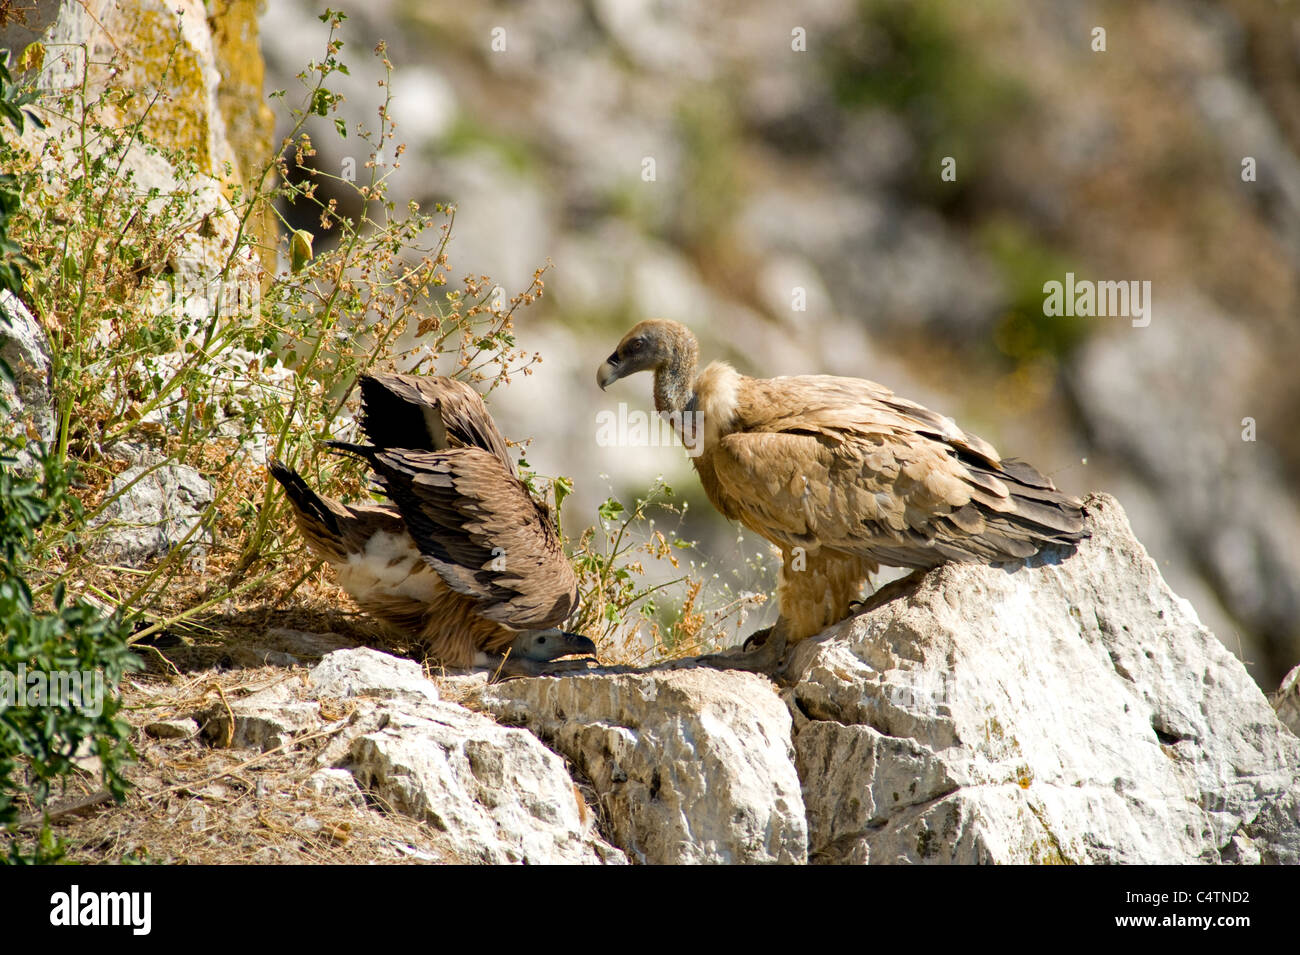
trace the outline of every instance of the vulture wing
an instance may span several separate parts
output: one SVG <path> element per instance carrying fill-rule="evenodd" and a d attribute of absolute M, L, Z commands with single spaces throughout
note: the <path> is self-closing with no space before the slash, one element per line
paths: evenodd
<path fill-rule="evenodd" d="M 399 449 L 379 449 L 332 443 L 334 447 L 365 457 L 371 464 L 386 495 L 396 504 L 408 531 L 427 561 L 453 590 L 477 600 L 480 615 L 514 629 L 541 629 L 557 625 L 572 613 L 578 602 L 577 582 L 548 512 L 531 498 L 525 486 L 494 455 L 476 447 L 434 452 Z"/>
<path fill-rule="evenodd" d="M 389 374 L 364 375 L 360 382 L 363 412 L 363 430 L 374 446 L 382 449 L 401 448 L 428 451 L 439 451 L 463 447 L 476 447 L 495 455 L 514 476 L 515 470 L 504 439 L 478 393 L 466 383 L 448 377 Z"/>
<path fill-rule="evenodd" d="M 1082 515 L 1078 503 L 1057 491 L 1049 480 L 1021 461 L 1001 460 L 989 444 L 960 430 L 952 420 L 899 397 L 881 385 L 860 379 L 809 376 L 771 379 L 742 379 L 734 431 L 721 436 L 710 462 L 728 514 L 782 546 L 831 549 L 861 556 L 892 566 L 931 567 L 948 560 L 1004 561 L 1033 555 L 1046 543 L 1070 543 L 1082 538 Z"/>

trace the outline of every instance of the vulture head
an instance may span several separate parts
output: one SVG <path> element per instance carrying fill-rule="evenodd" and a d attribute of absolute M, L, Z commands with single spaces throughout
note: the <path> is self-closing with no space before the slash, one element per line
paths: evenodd
<path fill-rule="evenodd" d="M 686 377 L 687 383 L 694 373 L 698 354 L 697 340 L 689 330 L 677 322 L 660 319 L 651 319 L 639 323 L 624 336 L 614 351 L 598 369 L 596 381 L 602 390 L 615 381 L 641 371 L 653 371 L 657 376 Z"/>
<path fill-rule="evenodd" d="M 596 655 L 597 651 L 595 643 L 587 637 L 554 628 L 523 632 L 511 643 L 511 657 L 542 663 L 548 663 L 562 657 L 572 655 Z"/>

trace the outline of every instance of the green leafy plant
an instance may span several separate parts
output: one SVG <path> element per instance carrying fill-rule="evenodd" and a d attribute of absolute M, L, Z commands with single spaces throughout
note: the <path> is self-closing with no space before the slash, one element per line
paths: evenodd
<path fill-rule="evenodd" d="M 661 477 L 642 495 L 635 496 L 630 507 L 612 494 L 598 508 L 598 523 L 588 527 L 571 543 L 580 592 L 580 612 L 569 627 L 596 639 L 602 660 L 611 663 L 640 663 L 689 655 L 713 649 L 729 618 L 743 617 L 747 609 L 764 601 L 759 593 L 727 598 L 720 606 L 706 610 L 704 604 L 719 602 L 706 596 L 706 579 L 695 565 L 685 566 L 682 555 L 693 550 L 695 543 L 682 537 L 678 530 L 689 506 L 684 500 L 679 503 L 673 490 Z"/>
<path fill-rule="evenodd" d="M 26 198 L 10 219 L 20 251 L 32 262 L 24 298 L 49 334 L 57 429 L 52 454 L 80 466 L 85 516 L 61 515 L 46 524 L 32 552 L 48 573 L 36 597 L 47 598 L 59 584 L 81 588 L 108 604 L 148 616 L 136 640 L 245 594 L 285 589 L 301 548 L 279 495 L 265 479 L 261 463 L 269 451 L 309 472 L 325 492 L 351 499 L 364 493 L 364 478 L 354 466 L 325 467 L 317 442 L 353 429 L 351 388 L 358 375 L 373 367 L 443 371 L 493 388 L 541 360 L 516 346 L 515 313 L 544 294 L 543 268 L 527 288 L 509 297 L 485 275 L 469 275 L 453 290 L 448 253 L 455 208 L 396 204 L 386 190 L 403 154 L 385 100 L 376 129 L 351 128 L 335 113 L 342 98 L 329 85 L 349 70 L 342 59 L 344 14 L 329 10 L 321 19 L 330 27 L 323 57 L 300 74 L 301 92 L 281 151 L 252 171 L 206 170 L 195 153 L 150 139 L 166 76 L 140 89 L 116 85 L 129 71 L 79 55 L 80 83 L 28 102 L 47 115 L 49 130 L 34 146 L 5 142 L 0 160 Z M 146 447 L 146 474 L 175 464 L 197 468 L 213 487 L 213 496 L 188 537 L 146 569 L 121 568 L 95 544 L 108 533 L 103 516 L 130 487 L 111 483 L 127 462 L 115 449 Z M 323 117 L 327 133 L 342 136 L 362 160 L 349 172 L 316 169 L 310 129 Z M 290 228 L 283 214 L 288 205 L 313 209 L 318 232 Z M 145 183 L 139 170 L 161 159 L 172 175 Z M 355 203 L 323 198 L 320 185 L 328 179 L 334 196 L 350 193 Z M 263 228 L 268 211 L 283 224 L 277 235 Z M 201 545 L 203 574 L 193 572 Z M 391 76 L 382 45 L 375 52 Z M 175 69 L 175 48 L 162 69 Z"/>
<path fill-rule="evenodd" d="M 5 636 L 0 648 L 0 824 L 9 832 L 8 859 L 13 862 L 51 862 L 62 853 L 46 822 L 35 841 L 27 844 L 17 833 L 20 791 L 34 810 L 45 810 L 54 784 L 67 780 L 76 769 L 75 758 L 90 744 L 101 763 L 104 783 L 115 798 L 123 799 L 127 787 L 120 768 L 130 756 L 127 725 L 118 714 L 120 702 L 114 690 L 123 674 L 137 664 L 126 645 L 127 622 L 83 600 L 69 601 L 65 586 L 55 585 L 45 607 L 37 606 L 27 577 L 40 572 L 30 565 L 30 550 L 41 528 L 60 512 L 80 514 L 80 503 L 68 494 L 72 471 L 41 445 L 8 427 L 0 429 L 0 633 Z M 0 286 L 15 294 L 23 289 L 23 268 L 29 261 L 7 235 L 9 217 L 22 206 L 15 176 L 0 177 Z M 21 134 L 32 94 L 14 91 L 6 53 L 0 56 L 0 130 L 7 121 Z M 83 699 L 52 698 L 48 691 L 52 674 L 99 674 L 104 694 L 93 708 Z M 0 382 L 10 390 L 16 385 L 12 369 L 0 358 Z M 0 421 L 11 421 L 12 404 L 0 387 Z M 18 452 L 25 450 L 37 463 L 20 472 Z M 0 336 L 10 322 L 0 310 Z M 31 694 L 38 682 L 47 692 Z"/>
<path fill-rule="evenodd" d="M 19 809 L 18 793 L 25 793 L 31 808 L 43 811 L 55 782 L 64 781 L 76 770 L 74 759 L 89 744 L 101 761 L 104 783 L 119 801 L 126 791 L 120 767 L 132 754 L 127 739 L 128 727 L 118 714 L 120 703 L 115 691 L 122 674 L 137 665 L 125 642 L 130 628 L 125 620 L 82 600 L 70 601 L 63 586 L 55 587 L 46 607 L 36 605 L 28 578 L 41 573 L 30 565 L 29 549 L 40 528 L 62 510 L 76 511 L 80 504 L 68 494 L 70 473 L 53 455 L 7 431 L 0 432 L 0 632 L 5 635 L 0 647 L 0 825 L 10 830 L 10 861 L 51 861 L 59 849 L 46 830 L 30 848 L 15 833 Z M 48 684 L 53 673 L 97 673 L 106 692 L 93 713 L 70 699 L 28 701 L 27 674 Z M 18 450 L 36 451 L 40 471 L 18 471 Z M 0 380 L 13 386 L 12 370 L 0 360 Z M 10 415 L 11 403 L 0 392 L 0 420 Z M 0 332 L 6 322 L 0 312 Z"/>
<path fill-rule="evenodd" d="M 0 172 L 0 289 L 18 294 L 22 287 L 22 270 L 32 264 L 20 248 L 8 235 L 9 218 L 21 207 L 21 192 L 15 175 Z M 35 98 L 34 92 L 16 87 L 9 69 L 10 52 L 0 49 L 0 129 L 6 121 L 21 135 L 29 121 L 39 127 L 43 126 L 38 116 L 28 106 Z"/>

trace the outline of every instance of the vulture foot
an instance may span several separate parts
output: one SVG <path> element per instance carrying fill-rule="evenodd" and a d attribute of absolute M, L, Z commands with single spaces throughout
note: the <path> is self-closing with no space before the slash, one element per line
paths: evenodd
<path fill-rule="evenodd" d="M 882 586 L 864 599 L 852 601 L 849 607 L 851 617 L 872 611 L 899 597 L 909 595 L 914 591 L 924 577 L 929 571 L 928 567 L 912 571 L 907 575 Z"/>
<path fill-rule="evenodd" d="M 745 642 L 742 649 L 707 655 L 696 658 L 699 664 L 719 669 L 741 670 L 751 672 L 771 673 L 778 669 L 783 660 L 788 642 L 785 636 L 774 632 L 774 628 L 765 628 L 754 633 Z"/>

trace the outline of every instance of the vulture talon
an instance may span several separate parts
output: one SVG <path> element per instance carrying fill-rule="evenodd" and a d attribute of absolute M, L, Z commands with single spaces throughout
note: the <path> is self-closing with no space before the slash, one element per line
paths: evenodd
<path fill-rule="evenodd" d="M 717 669 L 765 673 L 771 674 L 778 670 L 784 658 L 788 643 L 786 637 L 775 632 L 775 628 L 766 628 L 751 635 L 740 649 L 701 656 L 696 659 L 697 663 Z"/>

